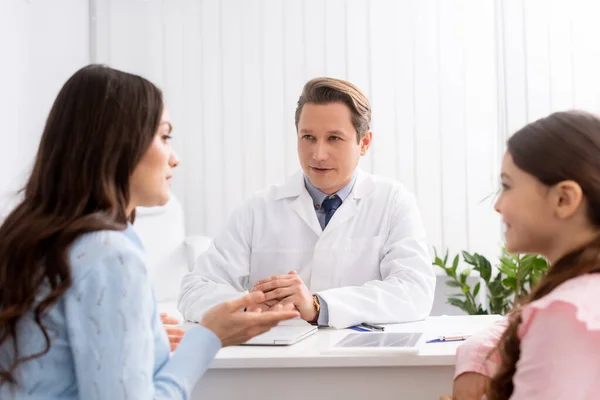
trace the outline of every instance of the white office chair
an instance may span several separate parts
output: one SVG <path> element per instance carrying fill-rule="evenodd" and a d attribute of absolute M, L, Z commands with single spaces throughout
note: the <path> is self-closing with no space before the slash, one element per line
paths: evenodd
<path fill-rule="evenodd" d="M 190 237 L 186 239 L 185 232 L 185 221 L 182 207 L 178 200 L 172 195 L 170 200 L 165 206 L 148 208 L 138 207 L 136 211 L 136 217 L 134 228 L 138 234 L 146 250 L 147 258 L 148 272 L 154 286 L 160 312 L 165 312 L 182 320 L 182 316 L 177 309 L 177 301 L 182 277 L 193 268 L 194 262 L 197 256 L 208 248 L 211 242 L 210 238 L 199 236 Z"/>

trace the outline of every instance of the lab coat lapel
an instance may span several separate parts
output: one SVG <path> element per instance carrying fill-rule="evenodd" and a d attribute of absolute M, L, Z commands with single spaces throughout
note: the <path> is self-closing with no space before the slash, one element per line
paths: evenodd
<path fill-rule="evenodd" d="M 337 211 L 336 211 L 323 232 L 329 232 L 337 228 L 353 217 L 358 211 L 357 200 L 350 195 L 342 204 Z"/>
<path fill-rule="evenodd" d="M 299 196 L 292 200 L 291 205 L 292 208 L 305 223 L 314 231 L 317 236 L 320 236 L 322 232 L 322 229 L 318 220 L 314 207 L 312 199 L 309 194 L 305 189 Z"/>
<path fill-rule="evenodd" d="M 329 232 L 339 227 L 344 225 L 344 223 L 354 217 L 358 212 L 358 205 L 362 198 L 369 196 L 375 190 L 375 185 L 371 177 L 360 170 L 359 171 L 356 182 L 349 196 L 335 213 L 323 232 Z"/>
<path fill-rule="evenodd" d="M 315 233 L 318 237 L 322 234 L 322 229 L 317 218 L 316 212 L 314 208 L 313 201 L 305 186 L 303 173 L 300 171 L 290 178 L 290 180 L 284 185 L 279 188 L 276 194 L 276 199 L 282 199 L 289 202 L 290 206 L 294 211 Z"/>

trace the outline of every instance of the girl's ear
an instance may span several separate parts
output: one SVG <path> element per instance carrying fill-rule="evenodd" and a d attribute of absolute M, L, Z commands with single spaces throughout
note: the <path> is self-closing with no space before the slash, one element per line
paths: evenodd
<path fill-rule="evenodd" d="M 583 192 L 579 184 L 574 181 L 569 180 L 567 181 L 563 181 L 555 185 L 551 189 L 551 201 L 555 208 L 555 213 L 558 218 L 563 219 L 569 219 L 579 208 L 583 202 Z"/>

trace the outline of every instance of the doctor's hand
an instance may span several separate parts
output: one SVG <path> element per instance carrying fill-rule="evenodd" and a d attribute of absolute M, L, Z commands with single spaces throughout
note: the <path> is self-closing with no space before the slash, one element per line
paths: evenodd
<path fill-rule="evenodd" d="M 264 303 L 265 299 L 264 293 L 256 291 L 237 299 L 224 302 L 212 308 L 205 313 L 200 325 L 210 329 L 221 341 L 223 347 L 244 343 L 253 337 L 268 331 L 282 321 L 297 318 L 299 315 L 297 311 L 284 310 L 284 307 L 279 305 L 274 306 L 270 312 L 239 312 L 240 309 L 248 309 L 259 304 Z"/>
<path fill-rule="evenodd" d="M 287 275 L 272 276 L 256 283 L 252 291 L 261 291 L 265 293 L 265 300 L 267 303 L 276 299 L 283 306 L 287 306 L 291 304 L 299 311 L 302 319 L 308 321 L 315 321 L 318 317 L 318 313 L 316 308 L 313 303 L 313 296 L 298 274 L 294 271 L 290 271 Z"/>

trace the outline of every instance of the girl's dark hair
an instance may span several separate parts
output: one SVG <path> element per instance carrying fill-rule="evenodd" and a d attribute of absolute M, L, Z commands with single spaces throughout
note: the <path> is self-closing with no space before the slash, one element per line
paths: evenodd
<path fill-rule="evenodd" d="M 572 180 L 579 184 L 587 202 L 590 222 L 600 228 L 600 119 L 591 114 L 579 111 L 569 111 L 556 113 L 529 124 L 513 135 L 508 141 L 508 151 L 517 167 L 533 176 L 546 185 L 551 186 L 566 180 Z M 600 272 L 600 237 L 582 248 L 564 256 L 554 264 L 522 304 L 528 303 L 541 298 L 569 279 L 585 274 Z M 516 308 L 509 317 L 510 323 L 500 340 L 497 348 L 501 357 L 501 363 L 497 374 L 492 378 L 487 396 L 491 400 L 509 399 L 513 391 L 513 377 L 516 371 L 516 364 L 520 356 L 520 340 L 518 334 L 518 328 L 521 321 L 520 308 Z"/>
<path fill-rule="evenodd" d="M 132 222 L 136 215 L 127 213 L 130 198 L 129 181 L 135 167 L 149 147 L 157 131 L 163 109 L 162 93 L 157 87 L 144 78 L 100 65 L 89 65 L 76 72 L 61 89 L 51 109 L 41 139 L 31 175 L 22 190 L 22 200 L 0 225 L 0 347 L 12 344 L 13 356 L 11 360 L 2 360 L 0 368 L 0 384 L 14 381 L 13 372 L 19 364 L 41 356 L 50 349 L 50 341 L 47 328 L 42 323 L 42 316 L 71 286 L 71 274 L 68 262 L 68 249 L 76 238 L 85 233 L 104 229 L 124 230 L 128 220 Z M 36 324 L 45 337 L 46 345 L 44 351 L 29 356 L 20 356 L 18 350 L 17 323 L 29 311 L 33 312 Z"/>

